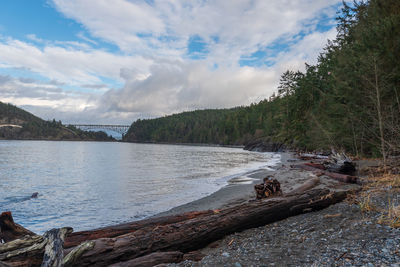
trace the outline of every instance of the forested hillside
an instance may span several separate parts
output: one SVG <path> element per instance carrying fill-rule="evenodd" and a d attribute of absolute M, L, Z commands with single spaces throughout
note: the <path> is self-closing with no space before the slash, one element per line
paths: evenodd
<path fill-rule="evenodd" d="M 0 102 L 0 139 L 17 139 L 62 140 L 92 140 L 103 141 L 114 140 L 103 132 L 88 132 L 77 129 L 73 127 L 64 127 L 61 122 L 54 121 L 46 121 L 39 118 L 28 112 L 13 105 Z"/>
<path fill-rule="evenodd" d="M 337 39 L 328 42 L 316 65 L 306 65 L 306 72 L 288 71 L 282 74 L 280 84 L 276 94 L 269 99 L 250 106 L 223 110 L 207 110 L 188 112 L 151 120 L 139 120 L 134 122 L 124 138 L 124 141 L 181 142 L 225 144 L 244 144 L 250 140 L 261 137 L 284 143 L 290 146 L 307 150 L 336 148 L 345 150 L 353 155 L 374 156 L 384 156 L 400 153 L 400 0 L 372 0 L 367 2 L 355 2 L 350 5 L 344 4 L 337 20 Z"/>

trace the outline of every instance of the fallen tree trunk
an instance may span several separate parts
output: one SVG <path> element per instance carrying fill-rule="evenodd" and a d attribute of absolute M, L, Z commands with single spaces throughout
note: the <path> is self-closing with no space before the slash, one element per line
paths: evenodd
<path fill-rule="evenodd" d="M 329 177 L 341 182 L 359 184 L 360 182 L 358 178 L 359 177 L 349 175 L 331 172 L 319 169 L 320 168 L 316 168 L 309 165 L 302 164 L 300 165 L 291 165 L 292 168 L 305 169 L 303 170 L 312 171 L 318 172 Z"/>
<path fill-rule="evenodd" d="M 26 229 L 20 225 L 14 222 L 12 215 L 10 211 L 5 212 L 1 213 L 0 218 L 0 244 L 3 239 L 4 242 L 8 242 L 17 239 L 21 238 L 27 235 L 32 236 L 36 235 L 36 234 Z"/>
<path fill-rule="evenodd" d="M 80 266 L 87 266 L 95 264 L 98 266 L 105 266 L 116 263 L 133 259 L 156 252 L 174 251 L 187 252 L 199 249 L 229 234 L 251 228 L 257 227 L 283 219 L 288 217 L 315 210 L 319 210 L 343 200 L 346 196 L 346 192 L 331 192 L 326 189 L 315 189 L 302 194 L 296 194 L 285 197 L 272 198 L 267 200 L 257 201 L 222 210 L 218 213 L 206 216 L 202 216 L 180 222 L 154 227 L 145 227 L 134 232 L 115 238 L 103 238 L 90 241 L 90 248 L 82 253 L 75 260 L 76 264 Z"/>
<path fill-rule="evenodd" d="M 116 225 L 106 227 L 93 230 L 74 232 L 67 235 L 64 242 L 64 248 L 69 248 L 77 246 L 85 241 L 98 239 L 101 238 L 110 238 L 115 237 L 136 231 L 144 227 L 156 226 L 160 226 L 180 222 L 186 220 L 192 219 L 200 216 L 211 215 L 215 212 L 211 210 L 205 211 L 199 211 L 189 212 L 181 214 L 171 216 L 157 217 L 134 222 L 127 223 Z"/>

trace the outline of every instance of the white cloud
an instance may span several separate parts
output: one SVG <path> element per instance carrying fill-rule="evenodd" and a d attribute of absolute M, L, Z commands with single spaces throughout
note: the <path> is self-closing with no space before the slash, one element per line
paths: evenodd
<path fill-rule="evenodd" d="M 156 116 L 198 108 L 230 107 L 248 104 L 269 96 L 276 88 L 281 73 L 287 69 L 303 69 L 305 61 L 313 63 L 328 38 L 334 39 L 335 28 L 322 33 L 315 29 L 322 16 L 335 17 L 335 6 L 340 0 L 227 0 L 206 1 L 202 0 L 182 1 L 101 0 L 53 0 L 55 8 L 67 17 L 81 23 L 88 32 L 79 32 L 75 35 L 85 42 L 44 40 L 33 34 L 27 36 L 30 43 L 10 38 L 0 38 L 0 68 L 25 68 L 62 84 L 50 83 L 44 84 L 35 80 L 30 82 L 14 79 L 0 85 L 0 101 L 7 101 L 23 106 L 45 118 L 55 117 L 68 122 L 114 122 L 129 123 L 140 117 Z M 267 58 L 277 63 L 270 67 L 244 67 L 239 65 L 239 60 L 259 50 L 267 50 Z M 204 41 L 208 51 L 203 60 L 191 60 L 188 54 L 188 40 L 194 36 L 200 36 Z M 111 42 L 122 50 L 116 53 L 92 48 L 101 46 L 102 41 Z M 267 48 L 278 42 L 290 43 L 289 48 L 282 53 Z M 103 78 L 123 82 L 122 88 L 106 88 Z M 85 88 L 85 93 L 66 91 L 65 86 Z M 34 44 L 40 44 L 40 49 Z"/>
<path fill-rule="evenodd" d="M 268 85 L 274 84 L 276 75 L 275 70 L 259 69 L 248 67 L 233 69 L 228 68 L 215 70 L 211 70 L 202 62 L 181 63 L 173 62 L 169 63 L 165 62 L 162 64 L 153 65 L 150 70 L 151 74 L 145 79 L 139 81 L 135 79 L 127 80 L 125 87 L 121 90 L 111 90 L 103 96 L 102 105 L 107 112 L 112 111 L 130 112 L 139 114 L 141 113 L 148 114 L 150 110 L 152 115 L 163 115 L 190 109 L 201 108 L 232 107 L 252 103 L 253 98 L 261 95 L 266 96 L 272 93 L 273 87 L 268 88 Z"/>
<path fill-rule="evenodd" d="M 228 1 L 224 0 L 210 1 L 197 0 L 187 1 L 156 1 L 151 5 L 144 1 L 134 1 L 118 0 L 114 1 L 106 0 L 53 0 L 57 9 L 68 17 L 76 20 L 83 24 L 93 35 L 118 45 L 123 50 L 148 55 L 156 54 L 160 56 L 182 55 L 190 36 L 197 35 L 202 37 L 208 42 L 210 50 L 210 59 L 220 64 L 224 63 L 231 64 L 236 63 L 240 56 L 254 52 L 279 38 L 296 34 L 303 29 L 305 24 L 320 14 L 328 12 L 332 9 L 324 10 L 341 1 L 339 0 L 276 0 L 272 1 L 258 0 L 236 0 Z M 212 41 L 215 36 L 219 37 L 217 43 Z"/>
<path fill-rule="evenodd" d="M 143 73 L 147 73 L 147 69 L 153 60 L 147 59 L 140 56 L 132 56 L 118 55 L 100 50 L 84 50 L 77 48 L 69 48 L 53 45 L 45 46 L 42 50 L 32 44 L 9 38 L 4 41 L 0 41 L 0 60 L 2 67 L 25 68 L 40 74 L 45 77 L 58 80 L 73 85 L 92 83 L 102 83 L 101 77 L 106 77 L 120 81 L 120 70 L 123 68 L 135 68 L 139 74 Z"/>
<path fill-rule="evenodd" d="M 43 82 L 32 79 L 18 79 L 8 76 L 0 75 L 0 90 L 1 96 L 0 101 L 7 103 L 12 103 L 19 106 L 27 106 L 38 109 L 52 110 L 53 113 L 63 112 L 66 114 L 70 112 L 74 113 L 83 111 L 88 108 L 95 106 L 95 101 L 91 95 L 82 93 L 68 92 L 65 91 L 52 81 L 48 82 Z M 38 113 L 38 115 L 46 119 L 56 118 L 50 114 L 52 113 Z"/>

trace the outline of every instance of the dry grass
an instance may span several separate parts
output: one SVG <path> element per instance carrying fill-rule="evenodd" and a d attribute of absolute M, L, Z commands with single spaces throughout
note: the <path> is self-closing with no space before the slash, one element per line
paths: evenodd
<path fill-rule="evenodd" d="M 378 208 L 371 204 L 371 199 L 377 194 L 381 195 L 387 193 L 395 191 L 396 192 L 400 192 L 400 174 L 396 173 L 392 173 L 391 169 L 381 167 L 375 168 L 370 172 L 370 176 L 368 178 L 368 183 L 363 186 L 362 192 L 357 202 L 362 212 L 376 211 L 382 214 L 377 223 L 388 225 L 394 228 L 400 228 L 400 205 L 395 205 L 389 197 L 388 199 L 386 207 Z"/>
<path fill-rule="evenodd" d="M 358 204 L 360 208 L 361 212 L 365 213 L 366 212 L 376 211 L 377 209 L 371 202 L 371 194 L 369 193 L 367 194 L 362 194 L 359 201 L 358 200 Z"/>
<path fill-rule="evenodd" d="M 387 209 L 384 210 L 382 215 L 378 221 L 378 223 L 388 225 L 394 228 L 399 228 L 400 226 L 400 205 L 395 206 L 393 203 L 392 205 L 390 199 L 389 198 L 389 204 L 387 208 Z"/>
<path fill-rule="evenodd" d="M 400 175 L 398 174 L 384 173 L 379 175 L 370 177 L 368 180 L 370 182 L 367 186 L 370 188 L 381 189 L 386 189 L 384 190 L 391 189 L 396 189 L 400 188 Z"/>

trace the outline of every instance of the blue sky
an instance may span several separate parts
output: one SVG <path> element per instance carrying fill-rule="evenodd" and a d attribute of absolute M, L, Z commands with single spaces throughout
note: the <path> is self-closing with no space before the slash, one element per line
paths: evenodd
<path fill-rule="evenodd" d="M 209 108 L 230 107 L 249 104 L 269 96 L 275 91 L 281 73 L 287 69 L 304 69 L 304 62 L 313 63 L 327 40 L 335 37 L 335 17 L 342 1 L 324 0 L 275 0 L 155 1 L 121 0 L 13 0 L 0 2 L 0 101 L 16 104 L 46 119 L 56 118 L 67 123 L 130 123 L 138 118 L 154 117 L 197 108 Z"/>

